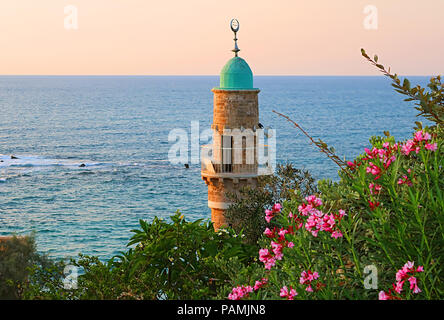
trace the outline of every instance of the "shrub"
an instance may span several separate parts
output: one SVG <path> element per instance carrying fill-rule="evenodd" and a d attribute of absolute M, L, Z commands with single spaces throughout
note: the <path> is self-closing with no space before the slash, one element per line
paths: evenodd
<path fill-rule="evenodd" d="M 349 164 L 352 172 L 352 178 L 343 173 L 339 184 L 323 184 L 321 188 L 323 200 L 313 195 L 302 201 L 293 197 L 283 203 L 283 209 L 278 203 L 266 212 L 264 219 L 270 221 L 270 226 L 266 229 L 262 240 L 263 248 L 259 250 L 259 262 L 263 265 L 262 273 L 256 272 L 256 279 L 245 279 L 244 275 L 235 277 L 231 288 L 225 287 L 225 295 L 236 299 L 240 298 L 335 299 L 366 299 L 370 298 L 393 299 L 442 299 L 444 291 L 442 260 L 444 256 L 444 200 L 442 196 L 443 180 L 442 141 L 435 132 L 428 133 L 425 129 L 415 133 L 414 138 L 403 143 L 394 143 L 392 138 L 373 138 L 373 148 Z M 338 189 L 354 196 L 354 201 L 346 205 L 346 210 L 341 209 L 336 201 L 329 201 L 330 189 Z M 369 290 L 364 285 L 365 279 L 364 268 L 373 265 L 378 272 L 376 288 Z"/>
<path fill-rule="evenodd" d="M 33 266 L 37 265 L 46 269 L 51 264 L 50 260 L 46 257 L 36 252 L 35 241 L 33 234 L 28 236 L 20 237 L 15 236 L 1 239 L 0 244 L 0 299 L 18 299 L 22 297 L 23 290 L 27 283 L 30 270 Z"/>
<path fill-rule="evenodd" d="M 408 101 L 416 100 L 420 114 L 432 122 L 432 126 L 423 128 L 422 123 L 416 122 L 416 131 L 411 139 L 399 143 L 385 131 L 385 137 L 374 137 L 370 139 L 371 147 L 353 161 L 344 161 L 334 154 L 334 150 L 321 141 L 315 141 L 304 131 L 313 143 L 340 167 L 340 181 L 336 183 L 324 179 L 318 185 L 320 193 L 301 199 L 292 195 L 282 205 L 276 204 L 265 212 L 264 221 L 270 223 L 260 241 L 263 247 L 259 250 L 258 263 L 262 268 L 249 267 L 254 277 L 247 277 L 245 272 L 238 272 L 233 278 L 231 286 L 225 286 L 220 296 L 232 299 L 278 299 L 375 299 L 442 299 L 444 293 L 443 274 L 444 241 L 443 156 L 443 139 L 442 124 L 444 87 L 439 76 L 431 79 L 429 92 L 418 86 L 411 90 L 408 80 L 401 83 L 397 76 L 393 75 L 377 62 L 378 58 L 370 59 L 364 50 L 363 55 L 393 80 L 396 91 L 409 96 Z M 298 128 L 303 129 L 287 117 L 283 116 Z"/>
<path fill-rule="evenodd" d="M 113 258 L 105 262 L 100 261 L 97 257 L 80 255 L 78 260 L 73 259 L 70 263 L 79 268 L 77 289 L 64 289 L 63 284 L 59 276 L 60 270 L 53 269 L 49 281 L 45 284 L 30 285 L 27 292 L 27 298 L 59 299 L 208 299 L 217 294 L 218 287 L 223 285 L 229 279 L 222 266 L 231 259 L 243 267 L 249 264 L 257 247 L 246 244 L 241 234 L 236 234 L 230 229 L 223 229 L 218 232 L 214 231 L 212 223 L 199 220 L 192 222 L 187 221 L 178 211 L 171 219 L 172 224 L 156 217 L 149 223 L 140 219 L 140 229 L 131 230 L 134 234 L 127 246 L 133 247 Z"/>

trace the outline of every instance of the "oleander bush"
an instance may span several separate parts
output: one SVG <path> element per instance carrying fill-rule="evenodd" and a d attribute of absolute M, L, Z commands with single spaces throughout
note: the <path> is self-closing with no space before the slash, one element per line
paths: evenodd
<path fill-rule="evenodd" d="M 321 180 L 318 184 L 319 193 L 302 199 L 296 194 L 264 211 L 264 220 L 268 225 L 260 242 L 262 247 L 258 253 L 258 261 L 261 267 L 251 266 L 248 272 L 233 272 L 232 285 L 226 285 L 219 295 L 233 300 L 244 299 L 379 299 L 383 300 L 416 299 L 442 299 L 444 294 L 444 206 L 443 143 L 444 87 L 439 76 L 431 79 L 427 91 L 419 86 L 412 88 L 408 80 L 401 81 L 377 62 L 378 58 L 371 59 L 363 50 L 362 55 L 390 78 L 396 91 L 408 96 L 407 101 L 416 101 L 419 114 L 429 120 L 431 125 L 423 127 L 422 122 L 416 122 L 416 128 L 410 140 L 398 142 L 386 131 L 383 137 L 371 137 L 370 147 L 353 161 L 343 161 L 322 140 L 316 141 L 295 122 L 283 116 L 308 136 L 313 144 L 340 166 L 339 182 Z"/>
<path fill-rule="evenodd" d="M 396 143 L 392 137 L 372 138 L 372 147 L 354 161 L 349 163 L 348 175 L 342 172 L 340 182 L 323 181 L 319 183 L 320 194 L 307 197 L 302 201 L 296 196 L 265 211 L 264 220 L 269 223 L 261 240 L 262 247 L 257 258 L 262 265 L 262 273 L 257 268 L 250 278 L 242 274 L 233 278 L 232 287 L 226 286 L 224 294 L 232 300 L 247 297 L 258 299 L 266 298 L 309 299 L 401 299 L 439 299 L 443 298 L 444 216 L 444 201 L 442 192 L 444 184 L 442 148 L 443 144 L 437 129 L 424 128 L 414 134 L 413 139 Z"/>

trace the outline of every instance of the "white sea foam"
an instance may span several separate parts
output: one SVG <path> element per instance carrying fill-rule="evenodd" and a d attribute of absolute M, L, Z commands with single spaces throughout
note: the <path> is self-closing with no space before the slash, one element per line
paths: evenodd
<path fill-rule="evenodd" d="M 71 167 L 76 168 L 83 164 L 87 167 L 93 167 L 97 166 L 106 165 L 106 163 L 94 162 L 89 161 L 85 160 L 71 159 L 56 159 L 46 158 L 41 156 L 29 155 L 13 155 L 18 159 L 12 159 L 10 155 L 0 155 L 0 169 L 5 168 L 19 168 L 40 167 L 63 166 Z"/>

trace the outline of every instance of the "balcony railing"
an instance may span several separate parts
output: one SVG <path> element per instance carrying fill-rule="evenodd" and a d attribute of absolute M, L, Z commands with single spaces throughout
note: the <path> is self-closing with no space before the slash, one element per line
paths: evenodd
<path fill-rule="evenodd" d="M 212 145 L 201 146 L 201 168 L 202 174 L 206 175 L 227 174 L 227 175 L 234 174 L 238 176 L 246 176 L 265 175 L 272 174 L 274 171 L 273 167 L 269 160 L 268 150 L 268 146 L 263 146 L 263 154 L 260 154 L 256 148 L 224 148 Z"/>

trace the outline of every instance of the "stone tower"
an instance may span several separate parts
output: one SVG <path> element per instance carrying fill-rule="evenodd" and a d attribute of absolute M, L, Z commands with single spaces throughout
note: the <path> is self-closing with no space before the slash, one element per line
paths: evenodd
<path fill-rule="evenodd" d="M 212 215 L 212 221 L 216 230 L 225 224 L 224 212 L 231 205 L 226 193 L 234 193 L 244 186 L 257 186 L 258 175 L 270 173 L 270 167 L 262 168 L 258 162 L 258 130 L 261 126 L 259 122 L 258 94 L 260 90 L 253 87 L 253 74 L 247 62 L 238 56 L 238 51 L 236 33 L 238 29 L 238 22 L 233 28 L 233 19 L 231 29 L 235 34 L 235 50 L 235 56 L 226 63 L 220 74 L 220 86 L 212 89 L 214 94 L 213 123 L 211 127 L 213 132 L 213 144 L 202 147 L 201 157 L 202 161 L 202 168 L 201 172 L 202 178 L 208 186 L 208 205 L 211 209 Z"/>

